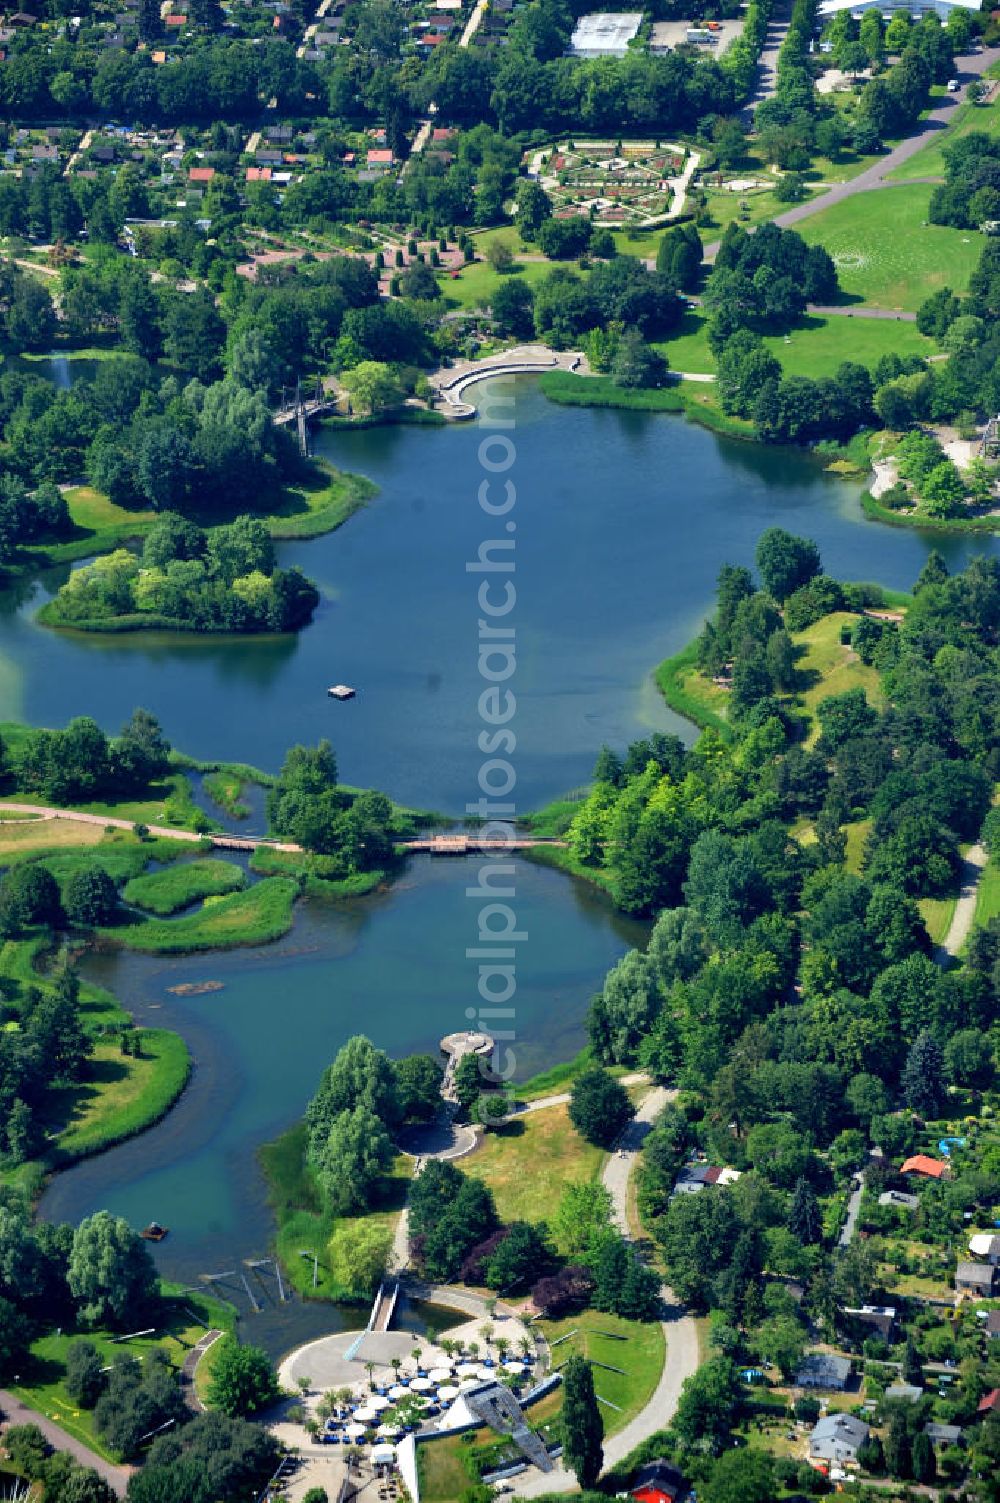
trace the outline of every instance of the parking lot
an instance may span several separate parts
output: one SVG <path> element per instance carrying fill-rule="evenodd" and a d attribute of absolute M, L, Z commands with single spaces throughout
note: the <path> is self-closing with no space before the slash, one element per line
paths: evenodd
<path fill-rule="evenodd" d="M 673 20 L 654 22 L 651 29 L 650 47 L 652 51 L 665 50 L 673 50 L 686 43 L 686 32 L 692 28 L 703 28 L 705 23 L 696 21 Z M 729 43 L 742 33 L 743 19 L 739 17 L 732 19 L 720 21 L 717 30 L 713 34 L 717 39 L 715 44 L 700 44 L 704 50 L 713 54 L 721 53 Z"/>

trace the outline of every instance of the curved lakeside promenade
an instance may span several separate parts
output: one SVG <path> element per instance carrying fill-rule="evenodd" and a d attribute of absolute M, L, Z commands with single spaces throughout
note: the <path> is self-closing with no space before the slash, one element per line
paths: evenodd
<path fill-rule="evenodd" d="M 467 420 L 475 417 L 477 408 L 462 399 L 462 393 L 470 386 L 485 379 L 507 375 L 536 374 L 559 370 L 581 374 L 591 374 L 585 354 L 578 351 L 559 352 L 540 344 L 520 345 L 480 361 L 461 361 L 450 367 L 441 369 L 430 376 L 429 380 L 442 415 L 452 420 Z"/>

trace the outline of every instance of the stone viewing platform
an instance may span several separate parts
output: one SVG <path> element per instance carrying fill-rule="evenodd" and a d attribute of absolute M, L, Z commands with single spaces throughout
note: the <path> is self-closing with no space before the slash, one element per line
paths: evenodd
<path fill-rule="evenodd" d="M 440 1049 L 448 1057 L 441 1087 L 441 1094 L 447 1102 L 455 1102 L 454 1076 L 461 1060 L 470 1054 L 485 1058 L 492 1054 L 495 1047 L 495 1040 L 485 1032 L 465 1031 L 447 1035 L 441 1040 Z"/>

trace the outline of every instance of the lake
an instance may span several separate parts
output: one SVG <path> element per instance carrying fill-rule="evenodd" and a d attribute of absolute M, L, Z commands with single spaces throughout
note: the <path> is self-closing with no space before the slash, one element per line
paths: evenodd
<path fill-rule="evenodd" d="M 249 761 L 275 771 L 289 743 L 331 738 L 345 782 L 383 788 L 402 801 L 458 815 L 478 791 L 477 577 L 465 571 L 492 527 L 478 506 L 480 432 L 472 425 L 323 431 L 316 448 L 339 467 L 368 473 L 381 487 L 376 500 L 329 537 L 281 547 L 282 562 L 299 564 L 320 586 L 323 599 L 312 626 L 296 637 L 259 640 L 140 635 L 68 637 L 34 625 L 33 614 L 63 577 L 61 571 L 0 601 L 0 716 L 53 725 L 85 712 L 115 730 L 139 703 L 157 713 L 173 743 L 193 755 Z M 650 670 L 689 639 L 709 608 L 721 562 L 751 563 L 756 537 L 768 525 L 779 524 L 817 539 L 829 572 L 850 579 L 876 577 L 893 586 L 911 585 L 931 544 L 917 533 L 868 522 L 859 511 L 859 483 L 826 475 L 809 455 L 726 440 L 673 416 L 554 407 L 527 377 L 517 382 L 514 480 L 518 488 L 515 627 L 517 632 L 516 803 L 526 810 L 585 782 L 602 742 L 620 746 L 651 729 L 680 727 L 657 695 Z M 956 565 L 972 552 L 968 540 L 953 537 L 936 543 Z M 355 686 L 358 698 L 342 704 L 325 696 L 334 681 Z"/>
<path fill-rule="evenodd" d="M 274 770 L 290 742 L 331 737 L 345 782 L 382 788 L 401 800 L 457 815 L 478 795 L 478 580 L 464 569 L 492 530 L 477 502 L 480 432 L 473 425 L 323 431 L 316 448 L 338 466 L 372 476 L 381 492 L 366 509 L 329 537 L 280 549 L 319 582 L 324 600 L 313 625 L 292 640 L 64 636 L 37 627 L 31 617 L 58 580 L 20 582 L 0 600 L 0 715 L 52 725 L 86 712 L 114 731 L 138 703 L 156 712 L 174 744 L 197 756 L 239 759 Z M 996 551 L 994 539 L 933 538 L 868 522 L 859 510 L 860 481 L 832 478 L 808 455 L 723 440 L 674 416 L 552 407 L 528 378 L 517 383 L 514 480 L 517 486 L 517 631 L 516 803 L 523 810 L 584 783 L 602 742 L 618 747 L 652 728 L 691 730 L 664 708 L 649 675 L 657 662 L 690 640 L 710 606 L 721 563 L 750 563 L 757 535 L 773 523 L 813 536 L 832 575 L 908 587 L 934 545 L 958 568 L 976 551 Z M 473 863 L 420 858 L 390 892 L 349 903 L 305 903 L 290 936 L 268 949 L 185 959 L 90 955 L 84 972 L 114 990 L 143 1023 L 177 1027 L 190 1042 L 197 1067 L 181 1104 L 152 1132 L 59 1176 L 43 1198 L 46 1215 L 74 1220 L 104 1205 L 141 1225 L 154 1217 L 172 1229 L 155 1256 L 166 1273 L 186 1281 L 266 1253 L 270 1226 L 255 1150 L 299 1116 L 323 1069 L 346 1037 L 361 1030 L 395 1055 L 435 1047 L 442 1034 L 466 1027 L 477 976 L 464 950 L 474 939 L 475 906 L 464 894 Z M 521 1078 L 572 1055 L 583 1043 L 585 1008 L 608 968 L 645 931 L 615 915 L 600 894 L 547 869 L 519 862 L 515 906 L 529 937 L 519 953 L 515 1048 Z M 276 1348 L 340 1317 L 295 1305 L 254 1317 L 253 1336 Z M 222 991 L 180 999 L 166 988 L 203 978 L 223 981 Z M 343 705 L 325 697 L 334 680 L 354 685 L 359 697 Z"/>

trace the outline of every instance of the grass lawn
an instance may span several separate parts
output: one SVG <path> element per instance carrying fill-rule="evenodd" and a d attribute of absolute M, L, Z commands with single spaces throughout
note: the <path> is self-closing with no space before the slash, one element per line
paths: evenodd
<path fill-rule="evenodd" d="M 232 1307 L 198 1293 L 180 1295 L 165 1287 L 166 1296 L 157 1330 L 153 1335 L 121 1341 L 104 1331 L 77 1333 L 93 1343 L 108 1364 L 122 1351 L 140 1358 L 156 1346 L 165 1349 L 176 1368 L 180 1367 L 188 1350 L 212 1327 L 228 1330 L 234 1329 L 235 1313 Z M 91 1411 L 81 1409 L 69 1398 L 64 1385 L 66 1355 L 74 1334 L 51 1334 L 34 1342 L 23 1374 L 24 1382 L 12 1386 L 12 1391 L 26 1404 L 57 1423 L 71 1435 L 110 1461 L 120 1459 L 97 1438 Z"/>
<path fill-rule="evenodd" d="M 872 705 L 881 706 L 882 699 L 877 670 L 863 664 L 852 650 L 840 642 L 841 625 L 855 622 L 857 617 L 849 612 L 833 612 L 802 632 L 793 634 L 793 642 L 802 649 L 795 665 L 801 681 L 808 685 L 797 697 L 797 702 L 813 723 L 807 744 L 811 744 L 818 737 L 819 727 L 814 712 L 822 699 L 860 687 Z"/>
<path fill-rule="evenodd" d="M 97 825 L 66 819 L 44 819 L 7 823 L 5 817 L 0 824 L 0 862 L 9 862 L 13 857 L 49 849 L 55 846 L 95 846 L 105 838 L 103 829 Z M 0 804 L 0 816 L 4 808 Z"/>
<path fill-rule="evenodd" d="M 859 363 L 871 369 L 885 354 L 916 355 L 926 358 L 936 352 L 936 345 L 909 322 L 840 316 L 824 317 L 808 316 L 786 336 L 767 336 L 764 342 L 779 361 L 786 375 L 818 378 L 832 375 L 844 360 Z"/>
<path fill-rule="evenodd" d="M 123 896 L 127 902 L 160 916 L 170 915 L 200 899 L 238 891 L 246 886 L 246 875 L 240 867 L 229 861 L 209 858 L 187 862 L 168 869 L 134 877 L 126 885 Z"/>
<path fill-rule="evenodd" d="M 365 477 L 338 471 L 320 459 L 313 463 L 318 472 L 315 476 L 287 487 L 282 498 L 266 518 L 271 536 L 277 540 L 315 537 L 334 530 L 377 494 L 377 486 Z"/>
<path fill-rule="evenodd" d="M 929 937 L 934 945 L 941 944 L 948 932 L 954 915 L 957 899 L 956 894 L 941 898 L 925 897 L 918 899 L 918 907 Z"/>
<path fill-rule="evenodd" d="M 116 945 L 149 953 L 184 953 L 266 943 L 281 937 L 293 926 L 292 908 L 300 886 L 292 879 L 277 876 L 265 878 L 250 889 L 208 899 L 197 913 L 177 919 L 155 919 L 98 930 L 101 938 Z"/>
<path fill-rule="evenodd" d="M 343 473 L 320 460 L 314 461 L 312 474 L 286 486 L 268 510 L 261 512 L 274 539 L 312 538 L 337 528 L 378 492 L 375 484 L 364 477 Z M 24 553 L 34 560 L 44 556 L 49 562 L 69 562 L 110 551 L 128 541 L 146 534 L 157 518 L 153 511 L 124 509 L 88 484 L 68 489 L 65 494 L 75 534 L 68 540 L 26 548 Z M 204 527 L 230 519 L 217 517 L 196 518 Z"/>
<path fill-rule="evenodd" d="M 478 260 L 462 267 L 457 276 L 444 270 L 438 274 L 445 303 L 454 309 L 466 311 L 489 306 L 494 292 L 501 281 L 516 276 L 534 288 L 556 266 L 566 267 L 579 273 L 579 268 L 573 262 L 535 261 L 519 261 L 519 270 L 499 274 L 486 260 Z"/>
<path fill-rule="evenodd" d="M 710 681 L 697 668 L 697 642 L 693 641 L 679 653 L 663 661 L 655 671 L 656 682 L 670 707 L 703 728 L 712 727 L 728 735 L 728 691 Z"/>
<path fill-rule="evenodd" d="M 116 1042 L 98 1042 L 89 1065 L 89 1078 L 85 1082 L 53 1093 L 56 1118 L 67 1123 L 59 1134 L 53 1157 L 58 1164 L 99 1151 L 144 1130 L 166 1113 L 183 1090 L 190 1072 L 190 1055 L 182 1036 L 163 1029 L 142 1029 L 142 1057 L 123 1057 Z"/>
<path fill-rule="evenodd" d="M 986 924 L 989 920 L 1000 913 L 1000 867 L 991 859 L 983 870 L 978 887 L 974 922 L 977 926 Z"/>
<path fill-rule="evenodd" d="M 872 822 L 869 818 L 848 823 L 843 827 L 846 837 L 845 869 L 856 876 L 861 876 L 866 844 L 871 831 Z"/>
<path fill-rule="evenodd" d="M 808 316 L 786 336 L 768 335 L 764 341 L 789 376 L 831 377 L 843 361 L 853 361 L 872 368 L 882 356 L 890 352 L 927 357 L 935 352 L 934 342 L 922 335 L 912 323 L 859 317 Z M 701 312 L 691 309 L 684 314 L 678 334 L 656 346 L 665 355 L 672 370 L 693 373 L 715 373 L 717 365 L 707 339 L 707 321 Z"/>
<path fill-rule="evenodd" d="M 551 1347 L 553 1368 L 558 1369 L 573 1355 L 587 1356 L 594 1364 L 593 1373 L 597 1396 L 609 1402 L 600 1406 L 607 1434 L 613 1434 L 644 1408 L 652 1396 L 661 1375 L 664 1359 L 664 1341 L 662 1329 L 658 1323 L 643 1323 L 592 1310 L 587 1310 L 559 1321 L 542 1321 L 538 1323 Z M 623 1372 L 608 1371 L 619 1367 Z"/>
<path fill-rule="evenodd" d="M 501 1221 L 518 1219 L 537 1222 L 549 1217 L 565 1186 L 571 1182 L 590 1182 L 598 1178 L 606 1156 L 602 1149 L 587 1143 L 570 1123 L 567 1105 L 560 1105 L 527 1115 L 485 1135 L 482 1145 L 462 1162 L 462 1171 L 485 1182 L 492 1189 Z"/>
<path fill-rule="evenodd" d="M 888 309 L 915 311 L 929 294 L 946 285 L 964 292 L 981 253 L 983 238 L 980 233 L 927 224 L 928 205 L 933 188 L 927 184 L 872 190 L 842 201 L 796 227 L 807 242 L 824 244 L 837 265 L 841 286 L 850 298 Z"/>
<path fill-rule="evenodd" d="M 987 104 L 978 105 L 967 101 L 957 107 L 948 126 L 939 132 L 933 141 L 887 175 L 891 180 L 898 180 L 943 176 L 945 172 L 944 147 L 964 136 L 974 132 L 984 132 L 995 137 L 1000 130 L 1000 97 Z M 998 70 L 995 64 L 987 73 L 987 77 L 997 77 Z"/>

